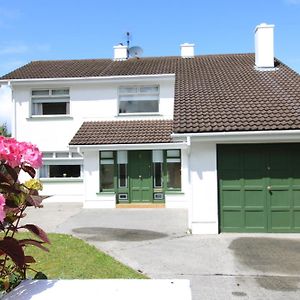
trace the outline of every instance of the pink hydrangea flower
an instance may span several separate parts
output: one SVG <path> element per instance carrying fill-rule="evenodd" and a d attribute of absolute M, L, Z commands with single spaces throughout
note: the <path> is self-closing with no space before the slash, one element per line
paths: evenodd
<path fill-rule="evenodd" d="M 16 141 L 14 138 L 7 138 L 0 136 L 0 160 L 4 161 L 12 167 L 20 166 L 23 162 L 24 163 L 28 164 L 34 168 L 39 168 L 42 164 L 42 155 L 38 148 L 34 145 L 30 143 Z"/>
<path fill-rule="evenodd" d="M 4 222 L 3 221 L 6 215 L 5 214 L 4 208 L 6 199 L 5 198 L 1 193 L 0 195 L 0 222 Z"/>
<path fill-rule="evenodd" d="M 22 151 L 22 155 L 21 162 L 27 163 L 33 167 L 34 168 L 39 168 L 42 164 L 42 154 L 36 146 L 30 143 L 26 143 L 22 142 L 24 143 L 20 143 L 23 148 Z"/>

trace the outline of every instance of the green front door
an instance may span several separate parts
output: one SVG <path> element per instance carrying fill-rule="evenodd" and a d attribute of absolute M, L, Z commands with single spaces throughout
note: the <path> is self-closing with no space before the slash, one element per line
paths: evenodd
<path fill-rule="evenodd" d="M 220 211 L 220 223 L 221 231 L 228 232 L 300 232 L 300 144 L 249 144 L 245 145 L 218 145 L 218 165 L 219 187 Z"/>
<path fill-rule="evenodd" d="M 130 202 L 153 202 L 152 174 L 152 167 L 151 169 L 152 161 L 152 151 L 129 151 L 128 154 L 129 176 L 129 190 Z"/>

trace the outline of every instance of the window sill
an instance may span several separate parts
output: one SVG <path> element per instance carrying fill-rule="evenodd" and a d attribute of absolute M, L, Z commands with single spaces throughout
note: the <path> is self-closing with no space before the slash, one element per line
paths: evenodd
<path fill-rule="evenodd" d="M 185 193 L 179 190 L 169 190 L 164 192 L 166 193 L 164 194 L 185 194 Z"/>
<path fill-rule="evenodd" d="M 97 195 L 115 195 L 115 192 L 111 191 L 102 191 L 104 192 L 99 192 L 95 194 Z"/>
<path fill-rule="evenodd" d="M 40 120 L 72 120 L 73 118 L 72 116 L 68 115 L 35 115 L 25 119 L 29 121 Z"/>
<path fill-rule="evenodd" d="M 117 117 L 122 117 L 137 116 L 162 116 L 162 114 L 161 114 L 157 112 L 158 113 L 121 113 L 116 116 Z"/>
<path fill-rule="evenodd" d="M 60 183 L 67 182 L 83 182 L 83 178 L 76 178 L 68 177 L 65 177 L 61 178 L 42 178 L 38 179 L 43 183 L 46 182 L 44 183 L 55 182 L 62 182 Z"/>

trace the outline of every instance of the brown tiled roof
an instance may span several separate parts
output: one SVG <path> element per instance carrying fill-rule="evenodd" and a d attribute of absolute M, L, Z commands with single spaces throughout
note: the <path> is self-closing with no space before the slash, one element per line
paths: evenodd
<path fill-rule="evenodd" d="M 171 120 L 137 120 L 133 121 L 108 121 L 84 122 L 71 141 L 69 145 L 94 145 L 117 144 L 128 144 L 159 143 L 170 143 L 173 123 Z"/>
<path fill-rule="evenodd" d="M 99 60 L 90 60 L 33 62 L 2 77 L 1 79 L 44 78 L 102 76 L 165 74 L 176 73 L 175 89 L 174 133 L 236 131 L 300 129 L 300 76 L 275 58 L 276 71 L 259 71 L 254 68 L 254 54 L 230 54 L 228 55 L 206 55 L 193 58 L 169 57 L 160 57 L 133 59 L 125 61 Z"/>
<path fill-rule="evenodd" d="M 101 76 L 101 74 L 108 65 L 110 65 L 111 61 L 110 59 L 85 59 L 83 60 L 68 60 L 34 61 L 27 64 L 3 76 L 1 79 L 21 79 L 54 78 L 65 78 L 84 77 L 88 77 Z"/>

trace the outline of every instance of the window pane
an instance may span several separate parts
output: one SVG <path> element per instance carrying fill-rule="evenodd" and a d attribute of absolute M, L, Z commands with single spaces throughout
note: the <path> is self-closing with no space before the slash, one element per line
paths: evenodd
<path fill-rule="evenodd" d="M 49 176 L 49 166 L 45 165 L 43 165 L 39 170 L 39 174 L 40 178 L 48 178 Z"/>
<path fill-rule="evenodd" d="M 167 157 L 180 157 L 180 150 L 167 150 Z"/>
<path fill-rule="evenodd" d="M 158 102 L 157 100 L 153 100 L 151 101 L 120 101 L 119 104 L 119 113 L 123 113 L 150 112 L 158 112 Z"/>
<path fill-rule="evenodd" d="M 154 163 L 154 187 L 162 187 L 162 163 Z"/>
<path fill-rule="evenodd" d="M 102 151 L 101 154 L 101 158 L 113 158 L 113 151 Z"/>
<path fill-rule="evenodd" d="M 122 94 L 131 93 L 137 93 L 137 88 L 135 87 L 120 87 L 119 89 L 119 93 L 124 93 Z"/>
<path fill-rule="evenodd" d="M 119 164 L 119 187 L 127 187 L 127 164 Z"/>
<path fill-rule="evenodd" d="M 82 158 L 82 155 L 81 154 L 76 152 L 72 152 L 71 154 L 73 158 Z"/>
<path fill-rule="evenodd" d="M 167 162 L 170 163 L 180 162 L 181 161 L 180 158 L 167 158 Z"/>
<path fill-rule="evenodd" d="M 80 177 L 80 165 L 49 165 L 49 177 Z"/>
<path fill-rule="evenodd" d="M 53 152 L 43 152 L 43 158 L 53 158 Z"/>
<path fill-rule="evenodd" d="M 33 104 L 32 110 L 32 114 L 35 115 L 42 115 L 42 104 Z"/>
<path fill-rule="evenodd" d="M 114 187 L 113 181 L 114 177 L 114 165 L 112 164 L 101 164 L 100 167 L 100 177 L 101 185 L 100 183 L 101 190 L 106 189 L 113 189 Z"/>
<path fill-rule="evenodd" d="M 127 151 L 125 150 L 120 150 L 118 151 L 117 152 L 117 163 L 120 164 L 127 164 L 128 161 L 127 156 Z"/>
<path fill-rule="evenodd" d="M 141 93 L 158 93 L 158 86 L 143 86 L 145 87 L 141 87 L 140 90 Z"/>
<path fill-rule="evenodd" d="M 167 187 L 172 189 L 173 188 L 181 188 L 181 163 L 168 163 L 167 166 L 167 179 L 168 177 Z"/>
<path fill-rule="evenodd" d="M 32 90 L 32 95 L 35 96 L 45 95 L 49 95 L 49 90 L 34 90 L 33 92 Z"/>
<path fill-rule="evenodd" d="M 56 157 L 59 158 L 68 158 L 69 157 L 69 153 L 67 152 L 56 152 Z"/>
<path fill-rule="evenodd" d="M 161 150 L 153 150 L 152 154 L 153 162 L 163 162 L 163 151 Z"/>
<path fill-rule="evenodd" d="M 104 159 L 100 160 L 100 163 L 106 165 L 110 164 L 114 164 L 114 160 L 112 159 Z"/>
<path fill-rule="evenodd" d="M 158 101 L 158 95 L 146 95 L 139 94 L 135 95 L 128 95 L 120 96 L 119 99 L 121 101 L 146 101 L 153 100 Z"/>
<path fill-rule="evenodd" d="M 67 111 L 66 103 L 64 102 L 60 103 L 43 103 L 42 106 L 42 114 L 45 115 L 52 115 L 61 114 L 65 114 L 69 113 Z"/>
<path fill-rule="evenodd" d="M 52 90 L 52 95 L 69 95 L 69 89 L 54 89 L 56 90 Z"/>

